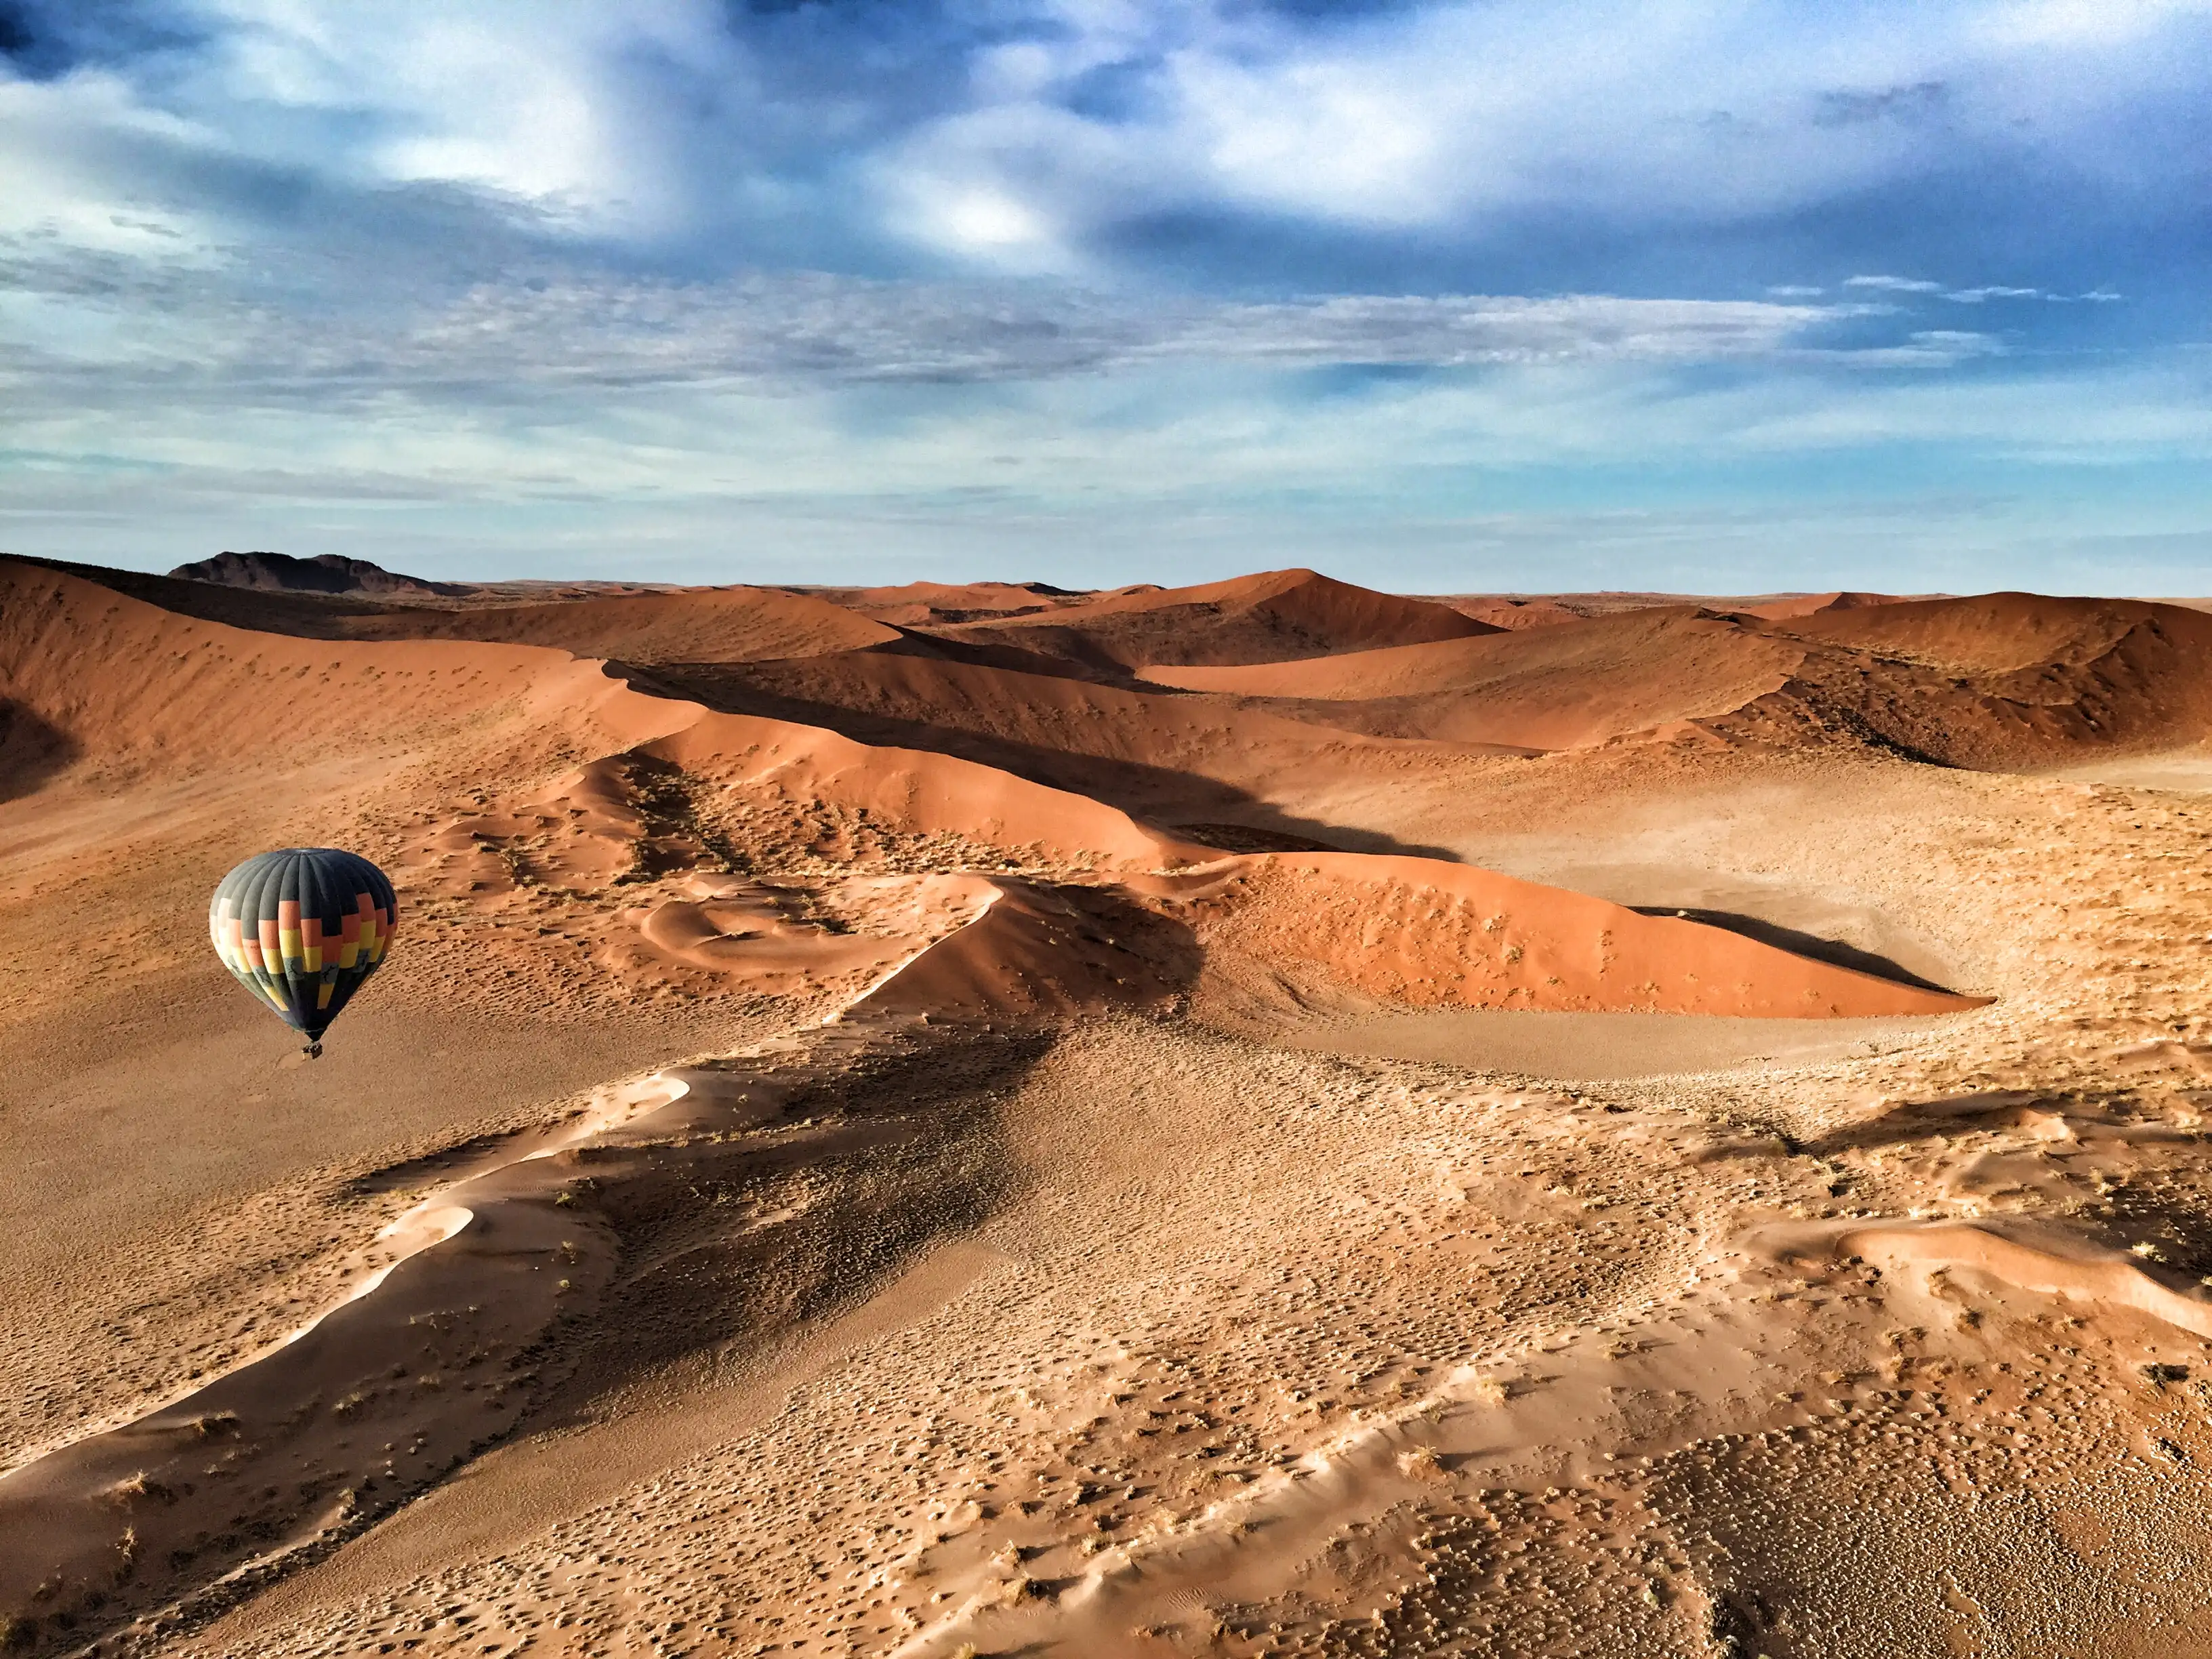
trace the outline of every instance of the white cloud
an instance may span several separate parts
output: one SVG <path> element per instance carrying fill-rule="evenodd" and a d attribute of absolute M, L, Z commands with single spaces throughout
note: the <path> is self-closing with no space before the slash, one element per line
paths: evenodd
<path fill-rule="evenodd" d="M 1629 221 L 1734 220 L 1787 210 L 1986 156 L 2151 188 L 2156 171 L 2135 125 L 2168 110 L 2181 123 L 2205 94 L 2204 36 L 2193 8 L 2142 6 L 2129 27 L 2069 36 L 2007 27 L 2018 0 L 1954 0 L 1909 7 L 1810 7 L 1763 0 L 1717 6 L 1597 0 L 1575 8 L 1449 3 L 1394 9 L 1314 31 L 1259 7 L 1205 3 L 1142 9 L 1143 27 L 1121 6 L 1094 29 L 1085 8 L 1060 7 L 1066 39 L 1004 52 L 963 107 L 921 128 L 882 157 L 886 173 L 1005 183 L 1024 201 L 1052 200 L 1054 219 L 1078 246 L 1087 232 L 1135 215 L 1234 207 L 1369 229 L 1480 227 L 1487 217 L 1556 204 Z M 1073 118 L 1054 100 L 1118 53 L 1145 88 L 1132 110 Z"/>
<path fill-rule="evenodd" d="M 1988 8 L 1984 16 L 1984 27 L 1992 39 L 2007 45 L 2022 44 L 2040 46 L 2106 46 L 2134 43 L 2175 20 L 2212 15 L 2212 6 L 2204 0 L 2021 0 L 2021 3 Z"/>
<path fill-rule="evenodd" d="M 2011 465 L 2121 468 L 2138 465 L 2212 460 L 2212 403 L 2203 367 L 2175 361 L 2082 373 L 2040 372 L 1996 380 L 1932 377 L 1865 385 L 1843 396 L 1790 396 L 1785 386 L 1763 389 L 1733 410 L 1729 442 L 1747 453 L 1788 453 L 1879 447 L 1969 455 Z M 1685 423 L 1695 427 L 1702 417 L 1685 412 Z"/>
<path fill-rule="evenodd" d="M 240 153 L 313 166 L 363 183 L 454 183 L 530 204 L 582 229 L 656 235 L 679 223 L 691 205 L 680 189 L 682 148 L 696 136 L 639 67 L 647 59 L 681 73 L 743 82 L 744 73 L 707 0 L 630 0 L 617 8 L 564 0 L 478 0 L 463 8 L 433 0 L 394 0 L 369 8 L 335 0 L 191 0 L 192 11 L 210 33 L 210 49 L 149 76 L 148 94 L 222 131 Z"/>
<path fill-rule="evenodd" d="M 189 422 L 161 407 L 32 413 L 0 397 L 0 438 L 28 462 L 0 471 L 0 544 L 23 551 L 168 564 L 230 544 L 359 553 L 435 574 L 656 572 L 675 580 L 834 580 L 848 573 L 1001 574 L 1078 582 L 1194 579 L 1297 560 L 1385 586 L 1441 589 L 1664 585 L 1711 592 L 1832 586 L 1849 570 L 1854 585 L 1901 588 L 2051 586 L 2063 550 L 2172 532 L 2162 578 L 2080 572 L 2089 588 L 2202 589 L 2212 424 L 2201 367 L 1980 380 L 1836 375 L 1808 367 L 1759 376 L 1674 376 L 1665 365 L 1589 362 L 1499 366 L 1480 375 L 1372 383 L 1354 397 L 1314 399 L 1250 367 L 1158 363 L 1133 376 L 967 386 L 950 399 L 881 385 L 765 398 L 723 385 L 634 388 L 582 407 L 554 397 L 503 410 L 424 401 L 380 404 L 374 422 L 345 410 L 234 407 Z M 1810 454 L 1854 456 L 1833 492 L 1741 492 L 1743 480 L 1789 476 Z M 1893 477 L 1883 457 L 1902 446 L 1942 459 L 1942 489 Z M 1659 496 L 1594 480 L 1591 462 L 1618 480 L 1628 468 L 1663 468 L 1672 485 Z M 2143 490 L 2162 465 L 2189 488 Z M 2085 468 L 2111 472 L 2103 493 L 2080 483 Z M 1717 562 L 1740 564 L 1746 580 L 1714 580 Z M 1486 551 L 1518 562 L 1480 575 Z M 1674 561 L 1702 575 L 1660 579 Z"/>
<path fill-rule="evenodd" d="M 2086 308 L 2122 297 L 2069 270 L 2087 230 L 2049 261 L 1942 251 L 1887 190 L 1937 176 L 2044 178 L 2055 201 L 2140 202 L 2109 270 L 2131 288 L 2161 284 L 2152 229 L 2206 182 L 2194 128 L 2212 72 L 2203 7 L 1974 0 L 1812 8 L 1780 0 L 1596 0 L 1580 7 L 1446 0 L 1294 19 L 1249 0 L 1020 0 L 743 9 L 720 1 L 137 0 L 188 13 L 208 33 L 37 84 L 0 75 L 0 503 L 18 525 L 115 523 L 155 545 L 174 514 L 335 525 L 416 511 L 447 538 L 533 546 L 764 526 L 993 523 L 1007 540 L 1094 525 L 1195 523 L 1237 500 L 1297 497 L 1269 534 L 1390 533 L 1426 499 L 1532 468 L 1594 493 L 1644 466 L 1742 468 L 1711 489 L 1802 488 L 1781 457 L 1910 447 L 1966 465 L 2152 466 L 2212 459 L 2202 383 L 2048 374 L 2029 329 L 2066 320 L 2028 300 Z M 1329 272 L 1527 271 L 1534 295 L 1328 293 L 1270 304 L 1196 291 L 1223 247 L 1279 295 Z M 1814 275 L 1744 301 L 1574 292 L 1675 268 L 1682 249 L 1711 256 L 1702 294 L 1756 294 L 1769 274 Z M 1652 264 L 1540 251 L 1566 244 L 1665 252 Z M 812 264 L 939 277 L 871 283 L 793 270 Z M 1860 276 L 1839 283 L 1824 247 L 1850 246 Z M 1917 328 L 1937 314 L 2021 332 Z M 922 67 L 878 56 L 911 33 Z M 242 529 L 210 544 L 288 544 Z M 817 59 L 764 55 L 803 37 Z"/>
<path fill-rule="evenodd" d="M 1890 275 L 1870 274 L 1853 276 L 1844 279 L 1844 287 L 1887 292 L 1915 294 L 1935 293 L 1943 290 L 1942 283 L 1924 279 L 1905 278 Z"/>
<path fill-rule="evenodd" d="M 10 79 L 0 69 L 0 239 L 30 239 L 59 246 L 166 261 L 204 260 L 222 234 L 216 222 L 150 191 L 141 167 L 149 151 L 202 149 L 215 141 L 212 135 L 184 119 L 141 105 L 125 82 L 107 73 L 87 72 L 48 83 Z"/>
<path fill-rule="evenodd" d="M 1711 361 L 1775 354 L 1823 325 L 1856 313 L 1852 308 L 1740 301 L 1630 299 L 1600 295 L 1551 298 L 1343 296 L 1305 305 L 1249 305 L 1218 307 L 1150 348 L 1152 353 L 1286 362 L 1417 362 L 1440 365 L 1613 360 Z"/>
<path fill-rule="evenodd" d="M 1132 224 L 1243 210 L 1365 233 L 1480 234 L 1512 215 L 1555 210 L 1633 222 L 1736 224 L 1985 159 L 2174 198 L 2206 171 L 2186 135 L 2208 90 L 2207 8 L 2140 0 L 1929 0 L 1925 5 L 1808 7 L 1784 0 L 1595 0 L 1577 8 L 1439 0 L 1310 25 L 1244 0 L 1002 0 L 910 27 L 931 67 L 913 74 L 886 58 L 900 8 L 802 8 L 815 44 L 850 32 L 850 69 L 792 76 L 763 53 L 794 33 L 734 32 L 719 0 L 139 0 L 181 12 L 206 38 L 117 64 L 105 110 L 81 106 L 89 129 L 168 119 L 183 142 L 356 185 L 439 183 L 531 206 L 537 222 L 650 245 L 739 233 L 750 213 L 782 216 L 818 241 L 863 246 L 883 236 L 991 271 L 1100 275 L 1115 267 L 1114 233 Z M 1078 94 L 1104 73 L 1127 94 L 1109 110 Z"/>
<path fill-rule="evenodd" d="M 150 270 L 108 257 L 0 246 L 0 276 L 16 302 L 0 310 L 0 344 L 13 344 L 16 371 L 4 384 L 17 400 L 175 397 L 345 400 L 387 392 L 508 403 L 550 387 L 626 387 L 745 381 L 769 389 L 865 382 L 941 383 L 1045 380 L 1183 361 L 1292 368 L 1364 364 L 1449 368 L 1502 363 L 1747 361 L 1818 347 L 1826 329 L 1876 307 L 1607 296 L 1345 295 L 1267 304 L 1094 291 L 1060 284 L 874 283 L 823 276 L 765 275 L 702 283 L 558 273 L 349 313 L 269 305 L 252 283 L 273 274 L 265 261 L 249 272 Z"/>

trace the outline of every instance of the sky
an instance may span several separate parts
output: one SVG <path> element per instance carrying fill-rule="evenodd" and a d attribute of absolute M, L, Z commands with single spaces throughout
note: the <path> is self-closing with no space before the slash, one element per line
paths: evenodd
<path fill-rule="evenodd" d="M 434 577 L 594 576 L 693 582 L 1036 579 L 1075 586 L 1196 581 L 1296 564 L 1401 592 L 1980 590 L 2203 595 L 2212 581 L 2212 0 L 0 0 L 0 550 L 157 570 L 228 549 L 343 554 Z"/>

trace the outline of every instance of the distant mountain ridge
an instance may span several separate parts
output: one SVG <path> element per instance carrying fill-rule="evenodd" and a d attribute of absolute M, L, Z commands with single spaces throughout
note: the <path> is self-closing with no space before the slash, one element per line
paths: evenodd
<path fill-rule="evenodd" d="M 361 595 L 416 595 L 461 596 L 474 591 L 468 585 L 435 582 L 384 569 L 372 562 L 329 554 L 304 558 L 264 550 L 242 553 L 227 550 L 215 557 L 179 565 L 167 573 L 171 577 L 261 591 Z"/>

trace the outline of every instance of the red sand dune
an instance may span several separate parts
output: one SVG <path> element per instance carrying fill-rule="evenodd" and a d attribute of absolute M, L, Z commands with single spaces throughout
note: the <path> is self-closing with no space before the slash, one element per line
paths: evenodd
<path fill-rule="evenodd" d="M 795 803 L 825 802 L 863 812 L 908 836 L 959 836 L 987 848 L 1029 853 L 1069 865 L 1107 864 L 1148 869 L 1215 856 L 1206 848 L 1186 848 L 1090 797 L 1045 787 L 999 769 L 937 753 L 866 745 L 818 727 L 706 712 L 680 702 L 692 715 L 676 732 L 641 745 L 639 752 L 668 761 L 712 786 L 776 795 Z"/>
<path fill-rule="evenodd" d="M 1461 638 L 1495 631 L 1447 606 L 1362 589 L 1304 569 L 1290 569 L 1194 587 L 1119 592 L 1035 615 L 946 629 L 952 637 L 987 640 L 1102 665 L 1136 670 L 1153 664 L 1243 664 L 1321 657 L 1389 644 Z"/>
<path fill-rule="evenodd" d="M 2193 744 L 2212 731 L 2212 618 L 2189 609 L 2145 603 L 1996 594 L 1934 600 L 1832 604 L 1779 620 L 1685 607 L 1643 609 L 1502 635 L 1352 653 L 1310 662 L 1152 668 L 1152 682 L 1209 694 L 1265 700 L 1270 712 L 1389 736 L 1554 750 L 1695 726 L 1729 739 L 1779 745 L 1867 742 L 1946 764 L 1986 769 L 2033 769 L 2075 763 L 2107 753 Z"/>
<path fill-rule="evenodd" d="M 1551 599 L 1519 599 L 1498 596 L 1447 596 L 1434 600 L 1492 627 L 1512 630 L 1577 623 L 1586 619 L 1583 615 Z"/>
<path fill-rule="evenodd" d="M 1636 611 L 1580 623 L 1348 654 L 1309 663 L 1152 669 L 1151 680 L 1189 690 L 1334 705 L 1369 704 L 1316 711 L 1317 716 L 1388 735 L 1544 749 L 1583 746 L 1674 721 L 1725 714 L 1784 684 L 1803 649 L 1756 635 L 1729 621 L 1687 609 Z"/>
<path fill-rule="evenodd" d="M 1238 803 L 1294 779 L 1403 776 L 1410 767 L 1462 754 L 1462 748 L 1318 730 L 1314 724 L 1214 701 L 1127 690 L 1081 679 L 899 653 L 866 651 L 714 670 L 686 665 L 662 672 L 665 684 L 713 707 L 832 726 L 866 743 L 943 750 L 1058 787 L 1097 795 L 1132 811 L 1193 821 L 1232 814 Z"/>
<path fill-rule="evenodd" d="M 1950 1013 L 1985 1001 L 1917 988 L 1786 953 L 1747 954 L 1738 936 L 1692 921 L 1646 915 L 1599 899 L 1516 880 L 1494 872 L 1431 860 L 1328 854 L 1259 855 L 1244 861 L 1246 879 L 1219 902 L 1224 920 L 1200 925 L 1209 952 L 1229 951 L 1262 963 L 1307 964 L 1330 981 L 1398 1006 L 1642 1012 L 1787 1018 Z"/>
<path fill-rule="evenodd" d="M 999 878 L 972 878 L 984 890 L 980 908 L 966 924 L 929 944 L 853 1004 L 852 1013 L 899 1012 L 941 1018 L 1034 1018 L 1123 1006 L 1162 1005 L 1187 988 L 1200 972 L 1200 952 L 1187 931 L 1107 889 L 1075 885 L 1046 885 Z"/>
<path fill-rule="evenodd" d="M 388 639 L 468 639 L 553 647 L 573 653 L 648 665 L 665 661 L 737 662 L 852 650 L 895 641 L 896 630 L 817 599 L 769 588 L 739 587 L 449 611 L 412 610 L 356 622 L 348 630 L 354 637 Z"/>
<path fill-rule="evenodd" d="M 179 614 L 244 629 L 314 639 L 459 639 L 548 646 L 579 654 L 649 664 L 665 660 L 740 661 L 860 648 L 896 641 L 898 632 L 819 598 L 776 589 L 741 586 L 624 592 L 616 584 L 467 584 L 465 598 L 415 604 L 361 592 L 328 594 L 256 588 L 40 561 L 9 561 L 30 568 L 44 568 Z"/>
<path fill-rule="evenodd" d="M 2000 593 L 1829 611 L 1770 626 L 1812 647 L 1787 685 L 1713 726 L 1722 732 L 1771 743 L 1795 744 L 1812 736 L 1875 741 L 1925 759 L 1970 769 L 2029 770 L 2080 763 L 2106 755 L 2193 744 L 2212 733 L 2212 617 L 2189 609 L 2142 602 Z"/>
<path fill-rule="evenodd" d="M 242 630 L 173 613 L 43 567 L 0 559 L 0 694 L 58 732 L 73 752 L 101 763 L 127 763 L 176 774 L 220 762 L 244 762 L 257 771 L 320 767 L 345 756 L 400 758 L 413 745 L 495 712 L 512 725 L 558 720 L 580 740 L 605 745 L 637 741 L 683 718 L 678 709 L 629 692 L 594 663 L 540 649 L 499 644 L 337 641 Z"/>
<path fill-rule="evenodd" d="M 879 622 L 899 626 L 927 627 L 1036 612 L 1096 598 L 1095 594 L 1064 592 L 1044 584 L 990 582 L 954 584 L 921 580 L 895 586 L 865 588 L 823 588 L 799 591 Z"/>
<path fill-rule="evenodd" d="M 1790 631 L 1800 636 L 1847 646 L 1962 675 L 1992 676 L 2057 666 L 2081 666 L 2107 656 L 2131 637 L 2161 633 L 2184 651 L 2212 648 L 2212 618 L 2197 611 L 2144 601 L 2052 597 L 2020 592 L 1998 592 L 1967 597 L 1891 603 L 1875 607 L 1836 607 L 1799 619 Z"/>
<path fill-rule="evenodd" d="M 1747 604 L 1735 608 L 1745 613 L 1772 621 L 1808 617 L 1834 611 L 1854 611 L 1907 602 L 1893 596 L 1849 591 L 1836 591 L 1825 593 L 1791 595 Z"/>

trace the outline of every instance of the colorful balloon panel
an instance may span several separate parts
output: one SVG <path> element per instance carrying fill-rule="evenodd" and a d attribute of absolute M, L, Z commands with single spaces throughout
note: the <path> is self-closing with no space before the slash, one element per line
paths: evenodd
<path fill-rule="evenodd" d="M 319 1039 L 361 985 L 384 961 L 396 921 L 396 894 L 382 872 L 367 860 L 337 848 L 289 848 L 260 854 L 234 868 L 218 885 L 210 903 L 210 935 L 222 962 L 250 992 L 311 1040 Z"/>

